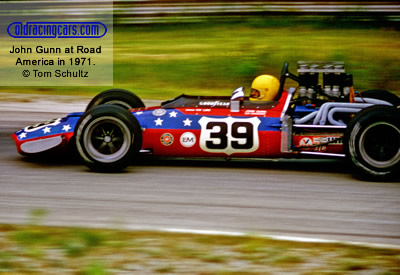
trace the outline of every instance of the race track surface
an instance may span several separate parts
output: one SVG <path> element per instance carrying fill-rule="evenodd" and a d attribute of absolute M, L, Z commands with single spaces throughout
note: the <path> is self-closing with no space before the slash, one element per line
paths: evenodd
<path fill-rule="evenodd" d="M 69 112 L 84 110 L 86 101 L 54 101 L 41 98 L 32 102 L 19 102 L 13 98 L 0 102 L 0 223 L 27 223 L 30 210 L 38 208 L 49 211 L 43 222 L 50 225 L 105 227 L 117 227 L 135 229 L 162 229 L 169 228 L 230 231 L 351 241 L 400 245 L 400 183 L 381 183 L 360 181 L 353 177 L 350 169 L 343 161 L 321 160 L 214 160 L 146 159 L 132 164 L 125 172 L 116 174 L 102 174 L 94 173 L 72 158 L 57 155 L 51 158 L 31 159 L 19 155 L 10 136 L 12 132 L 30 124 L 62 116 Z"/>

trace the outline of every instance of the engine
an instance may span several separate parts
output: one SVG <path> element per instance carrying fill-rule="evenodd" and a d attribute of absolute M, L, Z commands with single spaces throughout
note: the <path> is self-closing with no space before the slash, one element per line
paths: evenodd
<path fill-rule="evenodd" d="M 308 62 L 300 61 L 297 68 L 299 83 L 299 97 L 311 100 L 316 99 L 327 100 L 332 99 L 339 101 L 349 95 L 351 87 L 353 86 L 353 79 L 352 74 L 345 73 L 344 64 L 343 62 Z M 322 85 L 320 84 L 322 79 Z"/>

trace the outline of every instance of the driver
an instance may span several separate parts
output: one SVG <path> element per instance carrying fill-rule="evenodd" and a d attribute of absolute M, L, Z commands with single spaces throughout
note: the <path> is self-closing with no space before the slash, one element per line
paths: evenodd
<path fill-rule="evenodd" d="M 250 96 L 250 100 L 255 101 L 273 101 L 276 97 L 278 93 L 280 85 L 280 84 L 279 80 L 275 77 L 271 75 L 260 75 L 253 80 L 251 88 Z"/>

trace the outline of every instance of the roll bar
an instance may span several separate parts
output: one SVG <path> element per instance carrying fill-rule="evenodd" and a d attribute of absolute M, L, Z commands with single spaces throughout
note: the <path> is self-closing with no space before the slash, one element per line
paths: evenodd
<path fill-rule="evenodd" d="M 278 101 L 280 98 L 283 92 L 286 79 L 287 78 L 289 78 L 297 82 L 299 82 L 299 77 L 289 72 L 288 67 L 289 69 L 289 63 L 287 62 L 285 62 L 282 69 L 280 79 L 280 85 L 277 96 L 276 96 L 275 100 Z"/>

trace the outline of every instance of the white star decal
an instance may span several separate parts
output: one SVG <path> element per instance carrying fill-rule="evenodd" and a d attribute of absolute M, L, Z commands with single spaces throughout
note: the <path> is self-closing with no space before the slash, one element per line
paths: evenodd
<path fill-rule="evenodd" d="M 185 127 L 186 126 L 191 126 L 192 120 L 189 120 L 189 118 L 185 118 L 187 119 L 183 121 Z"/>
<path fill-rule="evenodd" d="M 153 121 L 156 123 L 156 126 L 162 126 L 162 124 L 163 120 L 159 118 L 156 120 Z"/>
<path fill-rule="evenodd" d="M 71 128 L 69 124 L 68 125 L 64 125 L 62 129 L 63 131 L 68 132 Z"/>
<path fill-rule="evenodd" d="M 135 113 L 136 115 L 140 115 L 144 113 L 141 111 Z"/>
<path fill-rule="evenodd" d="M 51 129 L 50 127 L 45 127 L 43 130 L 43 132 L 44 134 L 49 133 L 50 133 Z"/>
<path fill-rule="evenodd" d="M 177 112 L 173 111 L 170 113 L 169 114 L 171 118 L 173 117 L 176 117 L 177 116 Z"/>
<path fill-rule="evenodd" d="M 22 139 L 26 137 L 26 133 L 24 132 L 19 135 L 19 139 Z"/>

